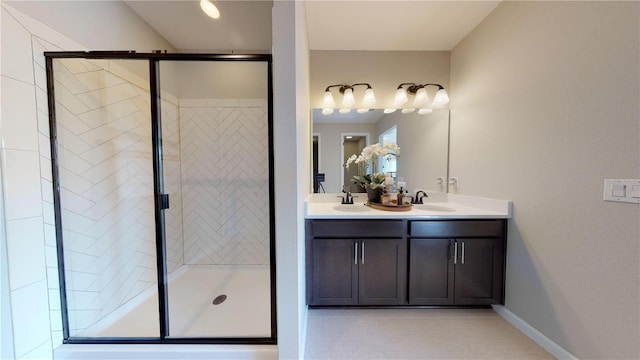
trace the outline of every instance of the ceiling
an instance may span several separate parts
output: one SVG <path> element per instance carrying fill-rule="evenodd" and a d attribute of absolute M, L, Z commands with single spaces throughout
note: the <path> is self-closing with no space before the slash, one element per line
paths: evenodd
<path fill-rule="evenodd" d="M 409 1 L 355 0 L 349 1 L 305 0 L 310 49 L 315 50 L 449 51 L 483 20 L 501 1 L 437 1 L 417 0 Z M 242 0 L 216 0 L 221 14 L 220 19 L 214 20 L 203 14 L 197 1 L 183 0 L 179 1 L 124 1 L 132 9 L 178 50 L 185 51 L 271 52 L 271 0 L 246 1 Z"/>

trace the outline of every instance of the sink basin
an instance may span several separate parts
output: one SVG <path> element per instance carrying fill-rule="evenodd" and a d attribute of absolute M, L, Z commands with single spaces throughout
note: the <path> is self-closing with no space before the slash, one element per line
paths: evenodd
<path fill-rule="evenodd" d="M 436 212 L 454 212 L 457 210 L 454 208 L 445 206 L 428 204 L 415 204 L 413 205 L 414 209 L 427 211 Z"/>
<path fill-rule="evenodd" d="M 334 210 L 346 212 L 366 212 L 370 209 L 362 204 L 341 204 L 333 207 Z"/>

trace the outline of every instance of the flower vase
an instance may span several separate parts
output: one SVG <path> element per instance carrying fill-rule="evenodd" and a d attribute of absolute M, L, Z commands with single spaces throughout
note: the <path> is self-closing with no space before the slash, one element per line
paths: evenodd
<path fill-rule="evenodd" d="M 381 200 L 382 190 L 383 189 L 379 188 L 373 189 L 367 188 L 367 190 L 368 202 L 373 203 L 380 203 Z"/>

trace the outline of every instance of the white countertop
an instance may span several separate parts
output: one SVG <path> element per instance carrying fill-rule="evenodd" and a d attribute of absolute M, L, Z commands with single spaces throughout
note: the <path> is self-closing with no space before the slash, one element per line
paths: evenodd
<path fill-rule="evenodd" d="M 320 195 L 312 194 L 305 203 L 305 218 L 310 219 L 380 219 L 399 218 L 422 219 L 506 219 L 511 218 L 511 211 L 512 205 L 510 201 L 483 198 L 452 194 L 439 194 L 435 196 L 429 195 L 434 201 L 427 201 L 422 205 L 415 205 L 408 211 L 390 211 L 374 209 L 365 205 L 361 199 L 355 199 L 356 204 L 344 205 L 340 204 L 339 194 L 324 194 Z"/>

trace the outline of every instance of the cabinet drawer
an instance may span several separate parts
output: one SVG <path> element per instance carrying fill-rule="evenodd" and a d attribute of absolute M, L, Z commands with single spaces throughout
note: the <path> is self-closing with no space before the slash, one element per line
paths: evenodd
<path fill-rule="evenodd" d="M 457 220 L 453 221 L 409 221 L 409 236 L 416 237 L 495 237 L 503 235 L 504 227 L 504 220 Z"/>
<path fill-rule="evenodd" d="M 309 220 L 311 225 L 311 233 L 313 237 L 339 237 L 362 238 L 393 237 L 403 237 L 403 220 Z"/>

